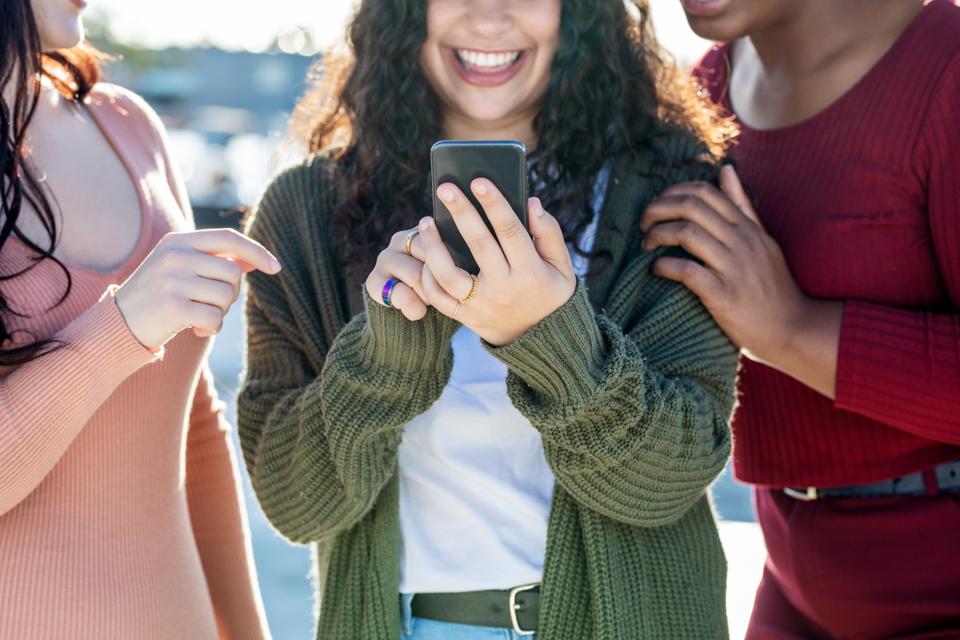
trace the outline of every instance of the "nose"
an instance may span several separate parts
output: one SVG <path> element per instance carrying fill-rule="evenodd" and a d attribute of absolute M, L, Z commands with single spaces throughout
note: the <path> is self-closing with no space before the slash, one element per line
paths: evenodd
<path fill-rule="evenodd" d="M 511 28 L 513 19 L 510 7 L 511 0 L 470 0 L 470 6 L 468 14 L 472 29 L 481 37 L 494 38 L 503 34 Z"/>

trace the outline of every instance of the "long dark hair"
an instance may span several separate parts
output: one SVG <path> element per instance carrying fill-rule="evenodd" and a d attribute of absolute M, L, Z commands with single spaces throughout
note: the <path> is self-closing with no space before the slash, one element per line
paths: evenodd
<path fill-rule="evenodd" d="M 440 106 L 421 69 L 419 52 L 426 37 L 426 0 L 363 0 L 348 31 L 348 49 L 329 52 L 314 69 L 315 82 L 294 113 L 294 133 L 307 140 L 310 152 L 331 155 L 336 196 L 332 219 L 352 278 L 363 277 L 390 233 L 411 226 L 430 208 L 428 184 L 430 145 L 442 136 Z M 552 65 L 550 83 L 534 125 L 539 144 L 531 157 L 531 167 L 543 185 L 537 191 L 546 208 L 558 216 L 569 241 L 575 242 L 593 217 L 588 203 L 595 176 L 610 157 L 656 146 L 668 130 L 690 137 L 689 157 L 663 159 L 672 163 L 714 163 L 720 156 L 733 128 L 700 100 L 685 73 L 680 71 L 654 38 L 648 0 L 562 0 L 561 42 Z"/>
<path fill-rule="evenodd" d="M 12 86 L 17 89 L 12 105 L 0 100 L 0 170 L 2 174 L 2 193 L 0 197 L 0 267 L 3 263 L 3 247 L 13 235 L 36 254 L 25 268 L 9 273 L 0 269 L 0 284 L 21 276 L 44 260 L 53 260 L 64 273 L 64 292 L 56 304 L 62 303 L 71 290 L 70 271 L 53 255 L 58 239 L 57 221 L 49 195 L 30 167 L 25 135 L 39 103 L 42 78 L 47 78 L 65 98 L 81 102 L 99 78 L 101 55 L 89 46 L 84 45 L 73 49 L 43 53 L 35 19 L 29 0 L 0 0 L 0 89 Z M 0 288 L 0 366 L 11 366 L 25 363 L 56 348 L 59 344 L 52 340 L 34 340 L 14 347 L 6 348 L 7 341 L 13 339 L 7 323 L 9 316 L 23 316 Z M 47 242 L 42 245 L 34 242 L 24 234 L 17 223 L 25 202 L 36 212 L 47 234 Z"/>

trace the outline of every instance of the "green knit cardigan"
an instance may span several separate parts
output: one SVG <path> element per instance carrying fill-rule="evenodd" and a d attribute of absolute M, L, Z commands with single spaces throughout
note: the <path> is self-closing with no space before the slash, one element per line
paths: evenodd
<path fill-rule="evenodd" d="M 546 542 L 539 637 L 543 640 L 708 640 L 728 637 L 725 603 L 726 564 L 706 490 L 725 464 L 730 448 L 728 421 L 733 405 L 737 352 L 695 297 L 679 284 L 653 276 L 650 264 L 661 252 L 642 252 L 639 222 L 645 207 L 668 183 L 709 177 L 706 171 L 665 167 L 650 152 L 639 159 L 615 162 L 594 246 L 609 252 L 606 267 L 578 286 L 571 300 L 512 344 L 487 350 L 507 365 L 509 399 L 541 434 L 546 458 L 556 478 Z M 279 532 L 293 542 L 314 544 L 319 602 L 317 640 L 400 640 L 399 586 L 400 544 L 397 457 L 404 426 L 438 399 L 449 378 L 453 358 L 449 339 L 460 325 L 431 309 L 422 321 L 411 322 L 348 285 L 335 252 L 328 161 L 316 156 L 276 176 L 257 206 L 247 233 L 276 254 L 285 267 L 277 277 L 253 273 L 247 279 L 247 364 L 238 406 L 238 424 L 245 462 L 263 510 Z M 683 139 L 663 145 L 679 155 Z"/>

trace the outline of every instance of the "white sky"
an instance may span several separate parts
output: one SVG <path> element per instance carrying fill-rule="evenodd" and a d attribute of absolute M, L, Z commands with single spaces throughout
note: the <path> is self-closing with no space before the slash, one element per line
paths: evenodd
<path fill-rule="evenodd" d="M 263 1 L 211 0 L 163 0 L 158 3 L 126 0 L 91 0 L 91 10 L 106 12 L 110 20 L 110 27 L 121 40 L 153 46 L 190 45 L 206 42 L 230 49 L 262 49 L 272 42 L 278 32 L 297 26 L 309 29 L 323 44 L 336 39 L 342 32 L 353 5 L 352 0 L 267 0 Z M 679 0 L 652 0 L 655 21 L 660 39 L 682 60 L 690 62 L 706 50 L 707 44 L 692 34 L 683 16 Z"/>

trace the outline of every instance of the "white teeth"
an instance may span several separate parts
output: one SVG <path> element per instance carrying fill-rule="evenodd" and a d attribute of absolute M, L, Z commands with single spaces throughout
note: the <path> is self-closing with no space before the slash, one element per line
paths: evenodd
<path fill-rule="evenodd" d="M 458 49 L 457 53 L 462 61 L 474 67 L 491 69 L 505 66 L 511 64 L 517 60 L 521 54 L 520 51 L 496 53 L 488 53 L 474 50 Z"/>

